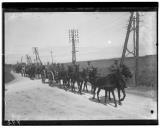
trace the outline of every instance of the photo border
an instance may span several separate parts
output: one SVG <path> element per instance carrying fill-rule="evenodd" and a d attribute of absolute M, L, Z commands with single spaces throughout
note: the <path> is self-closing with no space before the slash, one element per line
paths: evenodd
<path fill-rule="evenodd" d="M 5 120 L 5 76 L 5 67 L 4 69 L 5 63 L 5 16 L 4 18 L 5 13 L 10 12 L 15 12 L 13 13 L 20 12 L 120 12 L 141 11 L 156 11 L 157 13 L 157 44 L 156 42 L 157 50 L 157 70 L 158 68 L 158 2 L 34 2 L 16 2 L 6 2 L 2 3 L 2 74 L 2 125 L 17 125 L 15 126 L 22 125 L 158 125 L 158 69 L 157 72 L 157 120 L 34 120 L 27 120 L 29 121 L 20 120 L 20 122 L 9 122 Z"/>

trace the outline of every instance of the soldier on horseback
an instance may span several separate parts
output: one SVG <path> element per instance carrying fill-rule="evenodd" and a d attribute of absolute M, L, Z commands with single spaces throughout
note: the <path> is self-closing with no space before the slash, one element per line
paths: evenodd
<path fill-rule="evenodd" d="M 119 69 L 119 67 L 118 60 L 115 60 L 114 63 L 110 68 L 110 72 L 114 73 L 118 71 Z"/>
<path fill-rule="evenodd" d="M 88 66 L 87 64 L 87 70 L 89 74 L 91 71 L 93 71 L 93 67 L 94 69 L 93 64 L 92 66 L 90 61 L 87 62 Z"/>
<path fill-rule="evenodd" d="M 118 60 L 115 60 L 114 63 L 110 68 L 110 72 L 116 74 L 117 73 L 121 73 L 121 75 L 118 76 L 121 77 L 117 79 L 119 79 L 119 84 L 120 82 L 123 83 L 121 82 L 125 83 L 126 81 L 126 78 L 122 73 L 123 66 L 126 66 L 124 65 L 119 65 Z M 126 88 L 127 88 L 126 84 L 123 86 Z"/>
<path fill-rule="evenodd" d="M 65 70 L 64 64 L 61 64 L 60 70 L 63 71 Z"/>

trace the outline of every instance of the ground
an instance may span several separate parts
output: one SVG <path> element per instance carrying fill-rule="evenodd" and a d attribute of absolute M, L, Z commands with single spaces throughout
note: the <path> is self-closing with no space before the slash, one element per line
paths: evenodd
<path fill-rule="evenodd" d="M 5 120 L 100 120 L 123 119 L 157 119 L 157 103 L 155 99 L 148 97 L 135 94 L 137 93 L 131 93 L 127 88 L 127 95 L 121 106 L 115 107 L 113 102 L 111 101 L 104 105 L 104 91 L 102 90 L 100 95 L 101 99 L 101 103 L 98 103 L 96 99 L 92 100 L 92 95 L 89 93 L 84 93 L 81 95 L 73 93 L 70 91 L 66 91 L 57 87 L 58 86 L 51 87 L 47 84 L 43 84 L 40 79 L 32 80 L 28 78 L 21 76 L 12 72 L 12 73 L 16 79 L 13 81 L 5 85 Z M 117 93 L 115 91 L 116 95 L 117 97 Z"/>

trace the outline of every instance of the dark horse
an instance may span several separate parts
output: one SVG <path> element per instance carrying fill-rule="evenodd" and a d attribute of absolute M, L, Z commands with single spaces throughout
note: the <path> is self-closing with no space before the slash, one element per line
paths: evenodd
<path fill-rule="evenodd" d="M 89 82 L 89 73 L 87 69 L 83 68 L 82 75 L 84 80 L 84 84 L 83 91 L 87 91 L 88 93 L 87 82 Z"/>
<path fill-rule="evenodd" d="M 124 100 L 126 96 L 125 90 L 126 86 L 127 88 L 126 83 L 129 78 L 132 78 L 132 74 L 130 70 L 127 66 L 123 64 L 124 65 L 121 65 L 119 69 L 114 73 L 116 76 L 118 82 L 117 86 L 118 85 L 117 87 L 119 100 L 119 104 L 121 104 L 121 100 L 122 102 Z M 120 92 L 121 90 L 123 94 L 123 98 L 120 98 Z M 110 90 L 109 92 L 109 99 L 110 97 Z"/>
<path fill-rule="evenodd" d="M 105 90 L 105 102 L 106 104 L 107 96 L 107 91 L 112 92 L 113 97 L 115 105 L 116 108 L 117 106 L 117 105 L 115 97 L 114 91 L 117 87 L 118 93 L 119 103 L 120 105 L 122 100 L 123 101 L 126 95 L 125 92 L 126 80 L 125 82 L 124 78 L 131 78 L 132 76 L 130 70 L 124 65 L 122 65 L 118 71 L 117 69 L 117 72 L 112 73 L 104 77 L 100 77 L 95 75 L 96 73 L 96 69 L 94 73 L 90 75 L 90 80 L 94 88 L 93 94 L 93 98 L 95 98 L 95 92 L 97 87 L 98 89 L 97 94 L 97 98 L 100 103 L 99 94 L 101 89 Z M 122 97 L 124 98 L 120 99 L 120 91 L 122 91 L 124 96 Z"/>
<path fill-rule="evenodd" d="M 69 66 L 68 69 L 68 80 L 70 84 L 71 82 L 71 90 L 75 92 L 75 83 L 77 83 L 78 87 L 78 91 L 81 95 L 82 91 L 82 85 L 84 81 L 84 75 L 83 77 L 84 73 L 85 72 L 81 71 L 80 72 L 79 65 L 71 65 L 73 66 Z"/>
<path fill-rule="evenodd" d="M 50 70 L 48 71 L 47 72 L 47 77 L 49 82 L 49 86 L 52 86 L 53 84 L 54 79 L 55 80 L 54 76 L 54 72 Z"/>
<path fill-rule="evenodd" d="M 41 71 L 41 75 L 42 83 L 45 83 L 45 80 L 48 79 L 48 70 L 47 67 L 46 69 L 44 65 Z"/>

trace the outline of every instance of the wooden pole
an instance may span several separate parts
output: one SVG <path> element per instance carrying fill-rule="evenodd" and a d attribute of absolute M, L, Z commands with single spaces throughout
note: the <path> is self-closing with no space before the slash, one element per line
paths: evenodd
<path fill-rule="evenodd" d="M 133 22 L 133 44 L 134 54 L 133 52 L 134 56 L 134 78 L 133 76 L 134 80 L 134 82 L 133 80 L 135 87 L 136 85 L 136 16 L 134 13 Z"/>
<path fill-rule="evenodd" d="M 75 43 L 74 35 L 74 31 L 73 29 L 72 38 L 72 61 L 75 66 L 76 63 L 76 56 Z"/>
<path fill-rule="evenodd" d="M 128 26 L 127 31 L 126 38 L 125 39 L 123 51 L 121 60 L 120 65 L 122 65 L 124 61 L 127 48 L 128 41 L 131 29 L 133 17 L 134 12 L 131 12 L 131 14 Z"/>
<path fill-rule="evenodd" d="M 53 57 L 52 53 L 53 53 L 51 49 L 51 53 L 52 63 L 53 65 Z"/>
<path fill-rule="evenodd" d="M 136 60 L 136 65 L 135 78 L 136 82 L 135 80 L 136 84 L 137 87 L 138 85 L 138 79 L 139 71 L 138 66 L 139 68 L 138 64 L 139 66 L 139 12 L 136 12 L 136 58 L 135 56 Z"/>

